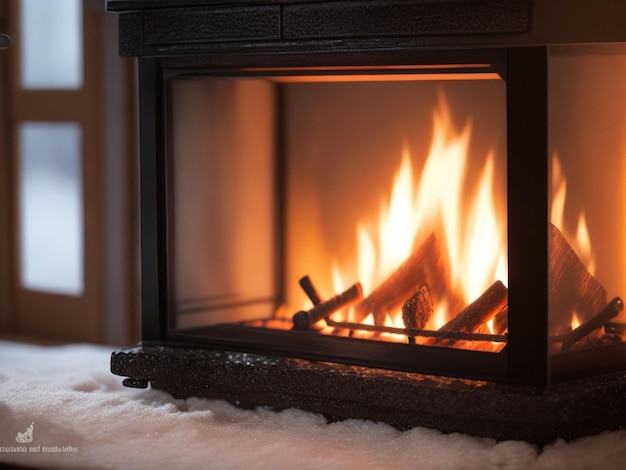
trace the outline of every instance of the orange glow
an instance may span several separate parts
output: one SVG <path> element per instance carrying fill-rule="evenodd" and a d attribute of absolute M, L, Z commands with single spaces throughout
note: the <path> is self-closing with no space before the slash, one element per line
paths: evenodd
<path fill-rule="evenodd" d="M 490 334 L 494 334 L 494 318 L 491 318 L 490 320 L 486 322 L 486 324 L 487 328 L 490 333 Z"/>
<path fill-rule="evenodd" d="M 279 75 L 271 77 L 272 81 L 278 83 L 314 83 L 365 82 L 396 82 L 401 81 L 405 82 L 412 81 L 475 80 L 498 80 L 502 78 L 496 73 L 488 72 L 471 72 L 453 73 L 449 72 L 441 73 L 430 73 L 377 74 L 361 75 L 345 75 L 341 74 L 335 75 L 299 75 L 291 76 L 287 75 L 281 76 Z"/>
<path fill-rule="evenodd" d="M 582 210 L 578 220 L 576 236 L 575 240 L 579 255 L 587 267 L 588 271 L 592 274 L 595 274 L 595 258 L 592 251 L 590 237 L 584 212 Z"/>
<path fill-rule="evenodd" d="M 579 327 L 581 323 L 581 322 L 576 312 L 574 312 L 572 316 L 571 325 L 572 330 L 573 330 Z"/>
<path fill-rule="evenodd" d="M 444 299 L 437 308 L 436 307 L 428 326 L 430 329 L 437 330 L 441 328 L 447 321 L 447 314 L 448 308 L 447 303 Z"/>
<path fill-rule="evenodd" d="M 379 72 L 400 71 L 440 70 L 457 69 L 488 69 L 492 66 L 487 63 L 470 63 L 466 64 L 425 64 L 417 65 L 413 64 L 397 65 L 386 65 L 373 68 L 370 66 L 314 66 L 293 68 L 287 67 L 256 67 L 244 68 L 243 70 L 247 72 L 258 72 L 269 73 L 282 72 L 286 73 L 305 72 L 336 72 L 340 73 L 355 72 L 365 72 L 375 70 Z"/>
<path fill-rule="evenodd" d="M 244 68 L 243 72 L 258 74 L 267 74 L 272 81 L 279 83 L 328 83 L 335 82 L 418 81 L 435 80 L 439 81 L 448 80 L 500 80 L 501 76 L 493 70 L 491 64 L 484 63 L 468 64 L 434 64 L 412 65 L 382 66 L 375 67 L 363 66 L 327 66 L 291 68 L 287 67 L 262 67 Z"/>

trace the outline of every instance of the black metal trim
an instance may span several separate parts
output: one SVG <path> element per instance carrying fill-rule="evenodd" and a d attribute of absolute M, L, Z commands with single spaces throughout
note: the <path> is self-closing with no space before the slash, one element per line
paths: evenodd
<path fill-rule="evenodd" d="M 263 55 L 270 53 L 282 55 L 303 53 L 380 51 L 488 48 L 600 42 L 613 43 L 626 41 L 626 30 L 622 22 L 626 12 L 626 3 L 621 0 L 403 0 L 363 0 L 341 1 L 307 0 L 192 0 L 107 0 L 107 10 L 120 12 L 120 52 L 125 55 L 166 57 L 257 52 Z M 252 31 L 242 20 L 250 17 L 254 26 Z"/>
<path fill-rule="evenodd" d="M 362 50 L 352 51 L 339 48 L 335 51 L 320 50 L 313 54 L 304 52 L 290 53 L 271 51 L 261 54 L 249 51 L 220 54 L 194 55 L 191 50 L 189 55 L 178 57 L 165 57 L 161 59 L 161 66 L 168 71 L 168 78 L 171 78 L 170 70 L 180 74 L 208 73 L 205 68 L 216 74 L 242 72 L 251 73 L 249 69 L 275 67 L 292 68 L 295 74 L 301 69 L 309 70 L 313 67 L 369 67 L 373 70 L 378 67 L 405 65 L 406 66 L 418 65 L 473 64 L 492 64 L 492 68 L 481 71 L 501 73 L 507 62 L 507 49 L 503 48 L 423 50 L 406 47 L 390 51 L 380 50 Z"/>
<path fill-rule="evenodd" d="M 507 84 L 507 203 L 508 216 L 509 310 L 508 320 L 509 332 L 509 383 L 537 385 L 547 385 L 549 381 L 548 328 L 548 182 L 548 139 L 547 48 L 543 47 L 509 49 Z"/>
<path fill-rule="evenodd" d="M 320 334 L 314 331 L 277 330 L 242 326 L 234 324 L 224 324 L 191 329 L 168 333 L 167 346 L 190 348 L 218 349 L 301 358 L 311 360 L 336 362 L 378 368 L 499 382 L 507 382 L 507 346 L 497 353 L 412 344 L 404 344 L 345 337 L 337 337 Z"/>
<path fill-rule="evenodd" d="M 445 375 L 503 382 L 507 380 L 506 364 L 506 347 L 499 353 L 493 353 L 432 346 L 408 345 L 377 341 L 326 336 L 317 334 L 255 328 L 243 328 L 238 325 L 224 325 L 196 328 L 192 330 L 176 331 L 172 326 L 175 319 L 165 296 L 160 312 L 169 312 L 161 320 L 163 324 L 165 343 L 169 346 L 198 347 L 206 348 L 219 347 L 255 352 L 330 361 L 337 361 L 367 366 Z M 475 64 L 477 60 L 490 66 L 479 71 L 503 74 L 506 67 L 506 50 L 482 50 L 465 52 L 452 51 L 435 57 L 432 53 L 404 56 L 404 65 L 419 64 Z M 242 69 L 237 67 L 210 67 L 172 68 L 164 67 L 161 60 L 161 73 L 165 83 L 177 79 L 196 79 L 200 77 L 227 77 L 272 76 L 269 72 Z M 278 204 L 281 204 L 281 194 L 284 177 L 280 172 L 285 167 L 279 160 L 284 158 L 282 136 L 278 135 L 277 160 L 279 184 L 277 190 Z M 379 56 L 360 57 L 361 74 L 377 70 Z M 295 66 L 279 72 L 285 75 L 309 75 L 316 72 Z M 277 91 L 277 121 L 279 125 L 283 117 L 279 85 Z M 280 220 L 281 208 L 277 208 L 279 213 L 278 227 L 279 237 L 284 237 L 284 220 Z M 171 258 L 165 249 L 162 260 L 167 264 Z M 284 281 L 284 274 L 279 267 L 276 278 Z M 166 167 L 169 160 L 168 156 L 160 156 L 166 160 L 158 165 Z M 407 347 L 414 347 L 415 354 L 407 356 Z M 162 179 L 163 189 L 157 199 L 165 193 L 165 179 Z M 279 260 L 284 259 L 285 252 L 278 252 Z M 236 58 L 232 61 L 240 66 L 246 61 L 241 63 Z M 284 287 L 279 286 L 279 295 Z"/>
<path fill-rule="evenodd" d="M 138 67 L 139 79 L 140 122 L 139 126 L 140 152 L 141 242 L 141 259 L 142 341 L 146 344 L 164 342 L 165 334 L 167 299 L 167 249 L 165 237 L 165 181 L 163 173 L 164 132 L 163 119 L 163 96 L 162 81 L 159 74 L 160 70 L 155 59 L 139 59 Z"/>
<path fill-rule="evenodd" d="M 416 1 L 370 0 L 368 1 L 340 1 L 312 3 L 314 4 L 300 3 L 283 6 L 283 37 L 297 39 L 355 37 L 448 36 L 517 33 L 527 31 L 530 26 L 530 0 L 449 0 L 445 2 L 429 0 Z"/>
<path fill-rule="evenodd" d="M 287 187 L 286 150 L 287 146 L 286 137 L 283 131 L 286 111 L 286 100 L 283 87 L 275 83 L 275 114 L 274 118 L 275 126 L 274 142 L 275 148 L 274 176 L 276 180 L 274 197 L 275 205 L 274 249 L 278 262 L 275 270 L 274 289 L 276 296 L 274 311 L 278 309 L 286 295 L 285 289 L 286 283 L 286 242 L 287 238 L 286 202 Z"/>
<path fill-rule="evenodd" d="M 550 367 L 550 375 L 552 383 L 558 383 L 618 372 L 624 370 L 624 364 L 626 364 L 626 343 L 619 343 L 610 345 L 596 346 L 593 348 L 561 353 L 557 353 L 551 356 Z"/>

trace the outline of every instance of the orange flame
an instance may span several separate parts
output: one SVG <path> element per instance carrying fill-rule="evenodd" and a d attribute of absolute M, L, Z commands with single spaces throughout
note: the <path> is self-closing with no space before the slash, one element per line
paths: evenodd
<path fill-rule="evenodd" d="M 418 182 L 414 183 L 412 160 L 408 147 L 403 148 L 400 166 L 395 176 L 388 202 L 382 201 L 377 234 L 368 232 L 364 221 L 357 226 L 357 271 L 365 296 L 392 273 L 431 232 L 435 231 L 446 250 L 450 270 L 449 289 L 467 304 L 484 292 L 497 279 L 507 284 L 508 279 L 505 231 L 506 221 L 497 215 L 493 191 L 495 166 L 493 154 L 488 155 L 469 208 L 463 192 L 464 184 L 471 184 L 467 181 L 468 151 L 471 133 L 471 122 L 467 123 L 461 132 L 455 131 L 445 98 L 441 97 L 438 108 L 433 114 L 433 135 L 430 149 Z M 426 328 L 437 329 L 458 312 L 449 312 L 447 298 L 434 307 L 435 312 Z M 387 319 L 387 326 L 403 327 L 399 311 L 395 316 Z M 338 270 L 334 270 L 335 288 L 340 291 L 344 284 Z"/>

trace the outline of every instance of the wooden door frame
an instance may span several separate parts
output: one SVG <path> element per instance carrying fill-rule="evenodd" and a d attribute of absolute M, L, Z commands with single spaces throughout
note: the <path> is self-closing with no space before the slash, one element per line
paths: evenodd
<path fill-rule="evenodd" d="M 11 268 L 13 264 L 11 247 L 12 239 L 12 233 L 10 221 L 12 217 L 10 200 L 11 184 L 11 168 L 9 156 L 8 127 L 8 114 L 7 110 L 8 94 L 8 49 L 0 50 L 0 331 L 12 329 L 12 318 L 10 314 L 12 302 L 12 283 Z M 6 2 L 0 2 L 0 32 L 8 33 L 8 10 Z"/>
<path fill-rule="evenodd" d="M 0 5 L 0 24 L 13 39 L 10 50 L 0 52 L 0 192 L 0 330 L 15 335 L 54 338 L 64 341 L 104 342 L 125 345 L 135 341 L 139 330 L 137 265 L 138 245 L 135 241 L 137 234 L 136 160 L 134 70 L 133 59 L 117 57 L 117 16 L 105 14 L 103 2 L 83 0 L 83 86 L 76 90 L 23 90 L 19 85 L 19 0 L 10 0 Z M 19 248 L 17 137 L 19 123 L 27 120 L 64 121 L 80 122 L 82 130 L 82 170 L 84 265 L 84 293 L 79 296 L 60 295 L 25 289 L 20 285 Z"/>

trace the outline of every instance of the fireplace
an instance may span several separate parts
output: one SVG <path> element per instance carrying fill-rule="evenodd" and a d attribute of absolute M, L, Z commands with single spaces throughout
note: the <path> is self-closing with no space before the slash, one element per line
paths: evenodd
<path fill-rule="evenodd" d="M 527 0 L 326 2 L 164 2 L 109 0 L 108 9 L 120 12 L 120 52 L 139 56 L 142 237 L 142 345 L 113 355 L 112 368 L 130 386 L 157 386 L 180 396 L 199 395 L 224 398 L 244 406 L 300 407 L 338 418 L 357 417 L 387 421 L 401 428 L 423 425 L 502 438 L 521 438 L 542 442 L 622 426 L 626 409 L 616 398 L 626 386 L 626 322 L 621 316 L 626 279 L 626 217 L 622 214 L 624 155 L 623 75 L 626 71 L 626 34 L 617 20 L 623 7 L 614 1 L 540 5 Z M 559 22 L 563 10 L 570 15 L 567 26 Z M 603 20 L 601 29 L 588 18 Z"/>

